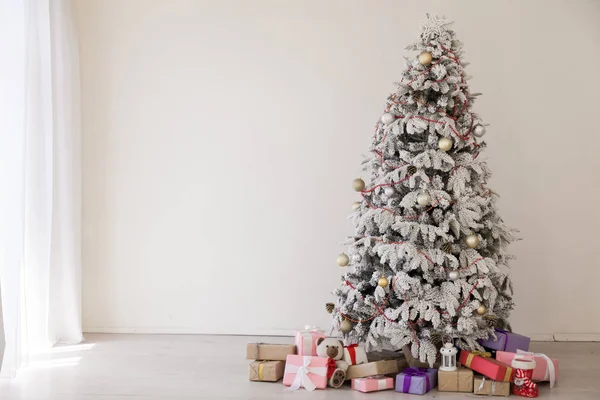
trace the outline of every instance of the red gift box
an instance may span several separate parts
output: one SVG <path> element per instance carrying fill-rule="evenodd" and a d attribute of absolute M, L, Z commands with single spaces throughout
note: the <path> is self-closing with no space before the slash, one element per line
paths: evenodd
<path fill-rule="evenodd" d="M 490 353 L 475 351 L 472 352 L 461 350 L 459 361 L 461 364 L 493 380 L 497 381 L 508 382 L 512 381 L 514 374 L 514 369 L 492 358 Z"/>

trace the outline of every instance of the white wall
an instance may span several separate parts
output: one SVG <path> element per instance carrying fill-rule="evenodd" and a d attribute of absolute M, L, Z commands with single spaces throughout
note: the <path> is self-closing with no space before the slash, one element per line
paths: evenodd
<path fill-rule="evenodd" d="M 234 333 L 286 333 L 307 323 L 327 325 L 329 318 L 323 307 L 341 278 L 334 257 L 344 249 L 337 245 L 353 232 L 346 217 L 356 196 L 350 183 L 360 172 L 361 153 L 367 153 L 374 124 L 403 66 L 404 46 L 415 40 L 426 11 L 443 14 L 455 20 L 455 29 L 466 46 L 472 90 L 485 93 L 474 107 L 490 124 L 487 155 L 495 174 L 490 186 L 501 195 L 500 207 L 506 222 L 521 229 L 523 240 L 515 245 L 513 271 L 518 306 L 512 319 L 516 328 L 529 334 L 600 333 L 599 295 L 600 265 L 598 254 L 600 215 L 598 106 L 600 51 L 600 3 L 592 1 L 369 1 L 81 0 L 77 1 L 83 81 L 85 191 L 84 196 L 84 322 L 86 331 Z"/>

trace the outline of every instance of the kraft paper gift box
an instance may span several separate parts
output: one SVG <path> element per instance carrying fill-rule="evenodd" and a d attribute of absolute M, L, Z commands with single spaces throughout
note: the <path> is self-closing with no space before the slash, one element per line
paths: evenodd
<path fill-rule="evenodd" d="M 510 382 L 500 382 L 489 379 L 483 376 L 477 375 L 474 380 L 474 389 L 473 393 L 480 395 L 505 396 L 510 396 Z"/>
<path fill-rule="evenodd" d="M 558 360 L 550 358 L 544 354 L 540 353 L 535 353 L 522 351 L 518 351 L 517 353 L 498 351 L 496 354 L 496 359 L 504 364 L 511 365 L 513 359 L 519 357 L 517 358 L 531 359 L 535 361 L 536 365 L 533 371 L 533 375 L 532 380 L 537 381 L 549 381 L 551 389 L 558 378 Z"/>
<path fill-rule="evenodd" d="M 295 345 L 291 344 L 279 344 L 257 343 L 248 343 L 246 349 L 246 359 L 259 360 L 285 361 L 288 354 L 295 354 Z"/>
<path fill-rule="evenodd" d="M 438 390 L 442 392 L 462 392 L 473 393 L 473 385 L 474 375 L 472 370 L 461 367 L 454 371 L 446 371 L 438 370 Z"/>
<path fill-rule="evenodd" d="M 525 351 L 529 351 L 530 338 L 525 336 L 503 330 L 496 328 L 495 331 L 496 339 L 491 333 L 487 340 L 479 340 L 479 343 L 483 346 L 498 351 L 515 352 L 519 349 Z"/>
<path fill-rule="evenodd" d="M 327 385 L 327 374 L 329 358 L 323 357 L 296 355 L 288 355 L 286 361 L 283 382 L 284 386 L 290 386 L 287 390 L 296 390 L 302 387 L 310 391 L 317 389 L 325 389 Z"/>
<path fill-rule="evenodd" d="M 379 375 L 385 375 L 394 374 L 398 373 L 398 364 L 396 360 L 383 360 L 379 361 L 371 362 L 365 364 L 355 365 L 349 366 L 346 375 L 346 380 L 361 378 Z"/>
<path fill-rule="evenodd" d="M 368 392 L 386 390 L 394 388 L 394 379 L 390 377 L 376 376 L 377 377 L 359 378 L 352 379 L 351 384 L 352 389 L 362 392 Z"/>
<path fill-rule="evenodd" d="M 437 369 L 425 368 L 408 368 L 396 376 L 396 385 L 395 392 L 417 394 L 424 394 L 428 392 L 437 385 Z"/>
<path fill-rule="evenodd" d="M 401 372 L 405 369 L 409 367 L 409 363 L 402 352 L 387 350 L 384 350 L 376 352 L 371 352 L 367 353 L 367 357 L 369 361 L 374 362 L 372 361 L 389 360 L 396 360 L 398 367 L 398 371 L 396 372 Z"/>
<path fill-rule="evenodd" d="M 295 338 L 295 342 L 298 355 L 317 356 L 316 350 L 317 346 L 316 343 L 319 338 L 325 338 L 326 336 L 323 331 L 316 327 L 306 326 L 304 330 L 296 332 Z"/>
<path fill-rule="evenodd" d="M 470 352 L 465 350 L 461 350 L 459 360 L 462 365 L 475 371 L 493 380 L 505 382 L 511 382 L 515 371 L 510 367 L 490 357 L 490 353 L 483 353 L 478 351 Z"/>
<path fill-rule="evenodd" d="M 276 382 L 284 376 L 285 361 L 253 361 L 249 366 L 249 381 L 255 381 Z"/>

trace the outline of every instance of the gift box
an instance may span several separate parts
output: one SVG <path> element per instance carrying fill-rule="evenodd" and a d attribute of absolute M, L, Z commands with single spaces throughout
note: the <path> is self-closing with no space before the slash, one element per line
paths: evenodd
<path fill-rule="evenodd" d="M 535 353 L 522 351 L 518 351 L 517 353 L 498 351 L 496 354 L 496 359 L 504 364 L 511 365 L 512 360 L 518 357 L 519 358 L 531 359 L 535 361 L 536 365 L 533 373 L 532 380 L 537 381 L 546 381 L 550 382 L 550 387 L 553 387 L 558 378 L 558 360 L 550 358 L 544 354 L 540 353 Z"/>
<path fill-rule="evenodd" d="M 505 382 L 509 382 L 512 380 L 514 372 L 512 368 L 490 357 L 490 353 L 486 353 L 477 351 L 470 352 L 463 349 L 460 353 L 459 362 L 463 365 L 493 380 Z"/>
<path fill-rule="evenodd" d="M 398 363 L 394 360 L 382 360 L 380 361 L 370 362 L 365 364 L 355 365 L 349 367 L 346 374 L 346 380 L 351 380 L 349 379 L 368 377 L 377 375 L 381 375 L 398 374 Z"/>
<path fill-rule="evenodd" d="M 372 362 L 376 361 L 387 360 L 395 360 L 398 366 L 398 371 L 396 372 L 401 372 L 405 369 L 409 367 L 409 363 L 405 357 L 403 352 L 394 351 L 388 350 L 383 350 L 376 352 L 371 352 L 367 353 L 368 360 Z"/>
<path fill-rule="evenodd" d="M 395 390 L 396 392 L 416 394 L 424 394 L 428 392 L 437 385 L 437 370 L 429 368 L 408 368 L 396 376 L 396 385 Z"/>
<path fill-rule="evenodd" d="M 286 361 L 283 382 L 284 386 L 290 386 L 287 390 L 296 390 L 302 387 L 310 391 L 317 389 L 325 389 L 327 385 L 328 358 L 324 357 L 307 356 L 299 355 L 288 355 Z"/>
<path fill-rule="evenodd" d="M 295 345 L 291 344 L 279 344 L 257 343 L 248 343 L 246 349 L 246 358 L 254 360 L 264 360 L 285 361 L 288 354 L 295 354 Z"/>
<path fill-rule="evenodd" d="M 344 351 L 343 360 L 347 362 L 349 366 L 350 365 L 354 365 L 363 364 L 368 362 L 367 355 L 364 347 L 360 346 L 356 344 L 352 344 L 344 347 Z"/>
<path fill-rule="evenodd" d="M 315 356 L 317 355 L 316 351 L 317 345 L 316 343 L 319 338 L 325 338 L 326 336 L 322 330 L 316 327 L 306 326 L 305 325 L 305 329 L 301 331 L 297 331 L 295 337 L 295 343 L 298 355 Z"/>
<path fill-rule="evenodd" d="M 359 378 L 352 379 L 351 384 L 352 389 L 362 392 L 368 392 L 386 390 L 394 388 L 394 382 L 393 378 L 389 377 L 379 376 L 375 376 L 377 377 Z"/>
<path fill-rule="evenodd" d="M 496 339 L 491 334 L 487 340 L 479 340 L 479 343 L 483 346 L 498 351 L 515 352 L 519 349 L 525 351 L 529 351 L 530 338 L 522 335 L 517 334 L 496 328 L 495 331 Z"/>
<path fill-rule="evenodd" d="M 492 380 L 480 375 L 476 375 L 474 379 L 474 389 L 473 393 L 479 395 L 506 396 L 510 396 L 510 382 L 500 382 Z"/>
<path fill-rule="evenodd" d="M 462 392 L 473 393 L 473 382 L 474 378 L 473 371 L 469 369 L 461 367 L 454 371 L 446 371 L 438 370 L 438 390 L 442 392 Z"/>
<path fill-rule="evenodd" d="M 257 381 L 276 382 L 284 376 L 285 361 L 253 361 L 249 366 L 249 381 Z"/>

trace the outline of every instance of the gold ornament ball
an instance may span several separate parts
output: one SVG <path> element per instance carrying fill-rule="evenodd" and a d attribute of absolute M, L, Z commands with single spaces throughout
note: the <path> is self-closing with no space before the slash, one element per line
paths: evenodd
<path fill-rule="evenodd" d="M 422 206 L 425 206 L 429 204 L 431 200 L 429 194 L 425 193 L 420 193 L 417 197 L 417 203 Z"/>
<path fill-rule="evenodd" d="M 340 329 L 342 333 L 346 334 L 352 331 L 353 327 L 352 323 L 349 320 L 345 319 L 341 322 L 340 327 Z"/>
<path fill-rule="evenodd" d="M 339 255 L 336 260 L 337 264 L 341 267 L 344 267 L 348 265 L 349 263 L 349 256 L 344 253 L 343 253 Z"/>
<path fill-rule="evenodd" d="M 468 247 L 473 249 L 478 247 L 477 246 L 479 245 L 479 240 L 478 236 L 474 234 L 470 234 L 465 238 L 465 242 Z"/>
<path fill-rule="evenodd" d="M 360 178 L 356 178 L 353 182 L 353 189 L 358 192 L 359 192 L 365 189 L 365 181 Z"/>
<path fill-rule="evenodd" d="M 418 60 L 421 65 L 425 66 L 429 65 L 432 61 L 433 58 L 431 53 L 429 52 L 423 52 L 418 56 Z"/>
<path fill-rule="evenodd" d="M 378 281 L 378 285 L 382 287 L 386 287 L 388 284 L 388 280 L 387 278 L 382 276 L 383 277 L 380 277 Z"/>
<path fill-rule="evenodd" d="M 438 144 L 438 148 L 443 151 L 445 152 L 449 151 L 452 147 L 453 146 L 453 142 L 452 139 L 445 137 L 443 137 L 439 139 Z"/>
<path fill-rule="evenodd" d="M 352 203 L 352 209 L 356 211 L 357 210 L 360 208 L 361 204 L 361 202 L 357 201 Z"/>
<path fill-rule="evenodd" d="M 477 309 L 476 311 L 478 315 L 483 315 L 487 312 L 487 308 L 483 305 L 480 305 Z"/>

